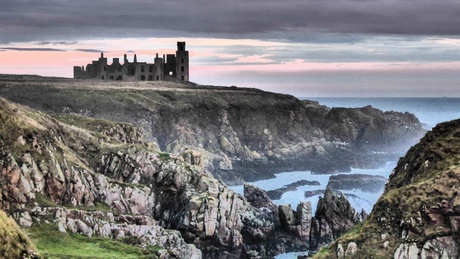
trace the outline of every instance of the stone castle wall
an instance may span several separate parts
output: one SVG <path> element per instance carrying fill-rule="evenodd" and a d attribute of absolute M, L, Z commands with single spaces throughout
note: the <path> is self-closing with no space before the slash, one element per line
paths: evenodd
<path fill-rule="evenodd" d="M 135 54 L 133 62 L 129 62 L 125 53 L 123 65 L 120 63 L 119 58 L 113 58 L 112 63 L 109 65 L 106 57 L 101 52 L 101 57 L 85 67 L 83 66 L 74 66 L 74 79 L 95 79 L 106 80 L 129 81 L 159 81 L 163 80 L 172 81 L 189 81 L 189 54 L 185 47 L 187 43 L 183 42 L 177 42 L 177 49 L 176 54 L 168 54 L 160 58 L 157 53 L 154 59 L 154 63 L 140 62 L 137 61 L 137 57 Z"/>

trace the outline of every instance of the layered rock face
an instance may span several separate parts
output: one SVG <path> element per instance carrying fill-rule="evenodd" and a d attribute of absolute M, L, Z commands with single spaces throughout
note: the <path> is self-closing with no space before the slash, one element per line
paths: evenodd
<path fill-rule="evenodd" d="M 430 132 L 399 161 L 386 186 L 384 193 L 377 202 L 368 220 L 364 222 L 361 228 L 353 233 L 347 234 L 330 245 L 329 252 L 323 251 L 318 258 L 433 258 L 458 258 L 460 254 L 459 232 L 460 226 L 460 199 L 458 189 L 460 182 L 460 119 L 438 125 Z M 353 248 L 347 253 L 350 243 Z"/>
<path fill-rule="evenodd" d="M 412 144 L 419 140 L 423 131 L 418 121 L 413 115 L 393 112 L 384 112 L 368 107 L 357 109 L 326 108 L 315 102 L 301 101 L 291 96 L 269 93 L 253 89 L 203 86 L 168 82 L 113 82 L 36 79 L 22 79 L 7 77 L 0 84 L 0 95 L 12 100 L 43 111 L 68 114 L 79 114 L 92 117 L 132 123 L 140 128 L 150 141 L 163 151 L 179 154 L 188 149 L 200 151 L 203 166 L 215 176 L 229 184 L 270 177 L 276 172 L 307 169 L 322 173 L 349 170 L 350 166 L 359 167 L 373 167 L 386 160 L 399 157 L 398 151 L 406 150 Z"/>
<path fill-rule="evenodd" d="M 51 117 L 0 98 L 0 208 L 13 216 L 22 227 L 33 227 L 40 224 L 52 224 L 58 231 L 81 234 L 89 237 L 98 236 L 117 239 L 127 237 L 136 238 L 142 246 L 154 246 L 163 248 L 156 253 L 161 258 L 231 258 L 270 257 L 282 252 L 308 249 L 311 236 L 321 245 L 329 241 L 328 236 L 312 226 L 331 229 L 336 236 L 345 227 L 334 221 L 336 215 L 349 217 L 351 207 L 345 200 L 329 191 L 321 204 L 330 209 L 316 213 L 317 221 L 313 217 L 310 203 L 300 203 L 295 211 L 289 206 L 275 206 L 266 192 L 250 185 L 245 185 L 245 198 L 232 191 L 202 168 L 202 159 L 200 153 L 187 149 L 178 156 L 158 151 L 144 140 L 139 130 L 127 124 L 91 119 L 77 115 L 55 115 Z"/>
<path fill-rule="evenodd" d="M 2 168 L 0 179 L 0 209 L 8 211 L 24 228 L 49 222 L 63 232 L 79 233 L 90 237 L 96 235 L 117 239 L 127 236 L 136 236 L 146 245 L 153 245 L 165 248 L 158 253 L 159 257 L 198 258 L 227 258 L 273 255 L 280 252 L 276 239 L 271 239 L 270 245 L 261 241 L 268 240 L 274 230 L 274 223 L 263 211 L 249 205 L 245 199 L 232 191 L 201 168 L 199 153 L 189 150 L 178 156 L 156 151 L 140 137 L 138 130 L 126 124 L 92 120 L 79 116 L 51 117 L 0 99 L 0 160 Z"/>

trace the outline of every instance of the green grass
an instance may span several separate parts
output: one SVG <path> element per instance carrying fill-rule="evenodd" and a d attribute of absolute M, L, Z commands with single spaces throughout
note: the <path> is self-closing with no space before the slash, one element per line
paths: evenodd
<path fill-rule="evenodd" d="M 321 259 L 326 258 L 324 259 L 330 258 L 330 257 L 332 253 L 332 252 L 328 246 L 324 247 L 323 247 L 312 257 L 316 259 Z"/>
<path fill-rule="evenodd" d="M 154 246 L 148 246 L 146 250 L 132 244 L 132 238 L 125 238 L 127 242 L 118 241 L 110 238 L 96 237 L 89 238 L 85 236 L 77 234 L 59 232 L 54 226 L 42 223 L 42 224 L 31 227 L 28 231 L 30 237 L 36 245 L 40 255 L 46 258 L 158 258 L 157 253 L 162 248 Z"/>
<path fill-rule="evenodd" d="M 350 238 L 354 237 L 358 234 L 359 234 L 360 231 L 364 224 L 364 222 L 361 222 L 359 223 L 353 227 L 342 236 L 342 238 Z"/>
<path fill-rule="evenodd" d="M 161 161 L 169 161 L 167 160 L 171 159 L 170 154 L 171 153 L 163 152 L 159 152 L 158 154 Z"/>

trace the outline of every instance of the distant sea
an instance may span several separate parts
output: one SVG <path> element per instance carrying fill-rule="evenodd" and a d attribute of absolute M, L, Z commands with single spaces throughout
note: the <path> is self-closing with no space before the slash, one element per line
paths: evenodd
<path fill-rule="evenodd" d="M 460 118 L 460 98 L 347 98 L 338 97 L 334 98 L 301 97 L 302 100 L 312 100 L 317 101 L 321 104 L 330 107 L 338 107 L 355 108 L 370 105 L 375 108 L 385 111 L 391 111 L 408 112 L 412 113 L 424 124 L 424 128 L 430 129 L 439 123 L 442 122 Z"/>

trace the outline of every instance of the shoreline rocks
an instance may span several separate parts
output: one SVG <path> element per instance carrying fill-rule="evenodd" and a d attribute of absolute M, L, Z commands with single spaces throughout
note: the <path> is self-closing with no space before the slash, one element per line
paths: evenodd
<path fill-rule="evenodd" d="M 339 174 L 337 175 L 331 175 L 328 182 L 327 187 L 328 188 L 340 190 L 349 190 L 358 189 L 364 192 L 368 192 L 375 193 L 383 191 L 388 178 L 378 175 L 354 174 Z"/>
<path fill-rule="evenodd" d="M 289 191 L 293 191 L 297 190 L 297 187 L 308 185 L 313 186 L 317 186 L 321 184 L 317 181 L 301 180 L 300 180 L 293 183 L 289 184 L 277 189 L 273 190 L 267 191 L 268 196 L 273 200 L 277 200 L 281 198 L 282 194 Z"/>

